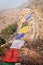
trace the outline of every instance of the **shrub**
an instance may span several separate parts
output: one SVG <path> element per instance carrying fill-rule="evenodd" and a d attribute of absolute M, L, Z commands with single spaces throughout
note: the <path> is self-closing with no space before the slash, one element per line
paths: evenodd
<path fill-rule="evenodd" d="M 6 42 L 4 38 L 0 37 L 0 45 L 7 43 Z"/>
<path fill-rule="evenodd" d="M 9 26 L 2 31 L 2 35 L 3 34 L 5 39 L 9 39 L 8 38 L 11 34 L 12 36 L 14 32 L 15 33 L 18 27 L 17 23 L 16 23 L 14 24 L 13 24 Z"/>

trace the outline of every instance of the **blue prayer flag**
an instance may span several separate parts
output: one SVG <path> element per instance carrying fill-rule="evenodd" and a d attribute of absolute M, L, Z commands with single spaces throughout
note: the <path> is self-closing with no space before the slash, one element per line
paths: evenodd
<path fill-rule="evenodd" d="M 27 20 L 29 20 L 31 18 L 32 14 L 31 14 L 27 16 L 26 19 Z"/>
<path fill-rule="evenodd" d="M 17 34 L 15 38 L 18 39 L 22 38 L 23 36 L 24 38 L 25 33 L 21 33 L 23 34 Z"/>

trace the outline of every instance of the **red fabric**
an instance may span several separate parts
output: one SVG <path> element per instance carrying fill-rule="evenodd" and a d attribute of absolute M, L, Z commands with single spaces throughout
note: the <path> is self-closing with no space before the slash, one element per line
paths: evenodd
<path fill-rule="evenodd" d="M 23 26 L 25 22 L 23 22 L 22 24 Z"/>
<path fill-rule="evenodd" d="M 18 62 L 19 58 L 18 57 L 18 49 L 9 49 L 6 54 L 4 58 L 3 57 L 2 61 L 7 62 Z"/>

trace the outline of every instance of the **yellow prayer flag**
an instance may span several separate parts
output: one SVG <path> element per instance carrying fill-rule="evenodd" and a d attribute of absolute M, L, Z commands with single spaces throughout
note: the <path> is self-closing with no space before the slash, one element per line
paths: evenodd
<path fill-rule="evenodd" d="M 18 31 L 19 34 L 23 33 L 27 33 L 28 31 L 28 26 L 25 26 Z"/>

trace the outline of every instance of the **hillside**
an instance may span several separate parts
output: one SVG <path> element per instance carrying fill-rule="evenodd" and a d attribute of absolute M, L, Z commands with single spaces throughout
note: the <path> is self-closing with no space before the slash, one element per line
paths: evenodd
<path fill-rule="evenodd" d="M 0 32 L 7 27 L 12 24 L 13 24 L 18 21 L 18 14 L 20 10 L 21 9 L 16 8 L 16 9 L 11 8 L 13 9 L 4 10 L 0 12 Z"/>
<path fill-rule="evenodd" d="M 23 40 L 25 41 L 25 45 L 19 50 L 19 58 L 21 59 L 19 60 L 21 62 L 22 65 L 43 65 L 43 0 L 35 0 L 34 2 L 30 2 L 31 3 L 32 3 L 31 6 L 29 6 L 30 4 L 26 4 L 29 3 L 29 0 L 27 0 L 27 2 L 26 3 L 25 2 L 23 6 L 20 7 L 21 9 L 19 9 L 19 11 L 17 10 L 17 13 L 16 14 L 19 12 L 17 21 L 20 21 L 18 22 L 18 29 L 20 28 L 19 25 L 21 21 L 24 21 L 25 17 L 29 14 L 32 13 L 32 17 L 30 21 L 28 21 L 29 22 L 28 25 L 29 25 L 29 30 L 28 33 L 25 36 Z M 3 54 L 3 55 L 1 55 L 3 57 L 4 54 L 5 54 L 6 50 L 9 48 L 13 40 L 9 41 L 8 43 L 1 47 L 1 50 L 2 51 L 1 54 Z M 9 11 L 9 13 L 6 14 L 9 16 L 8 18 L 11 16 L 11 13 L 10 12 L 12 12 L 12 15 L 15 14 L 12 11 Z M 13 18 L 17 19 L 13 16 Z M 31 11 L 28 10 L 31 9 Z M 10 13 L 10 16 L 8 14 Z M 0 59 L 3 59 L 0 57 Z M 32 0 L 31 0 L 32 1 Z M 11 19 L 12 19 L 12 18 Z M 7 20 L 6 20 L 7 21 Z M 9 22 L 9 21 L 8 21 Z M 11 22 L 12 23 L 12 22 Z M 8 25 L 8 24 L 7 25 Z M 14 38 L 13 38 L 14 39 Z M 3 54 L 4 53 L 4 54 Z M 1 60 L 0 60 L 1 61 Z"/>

